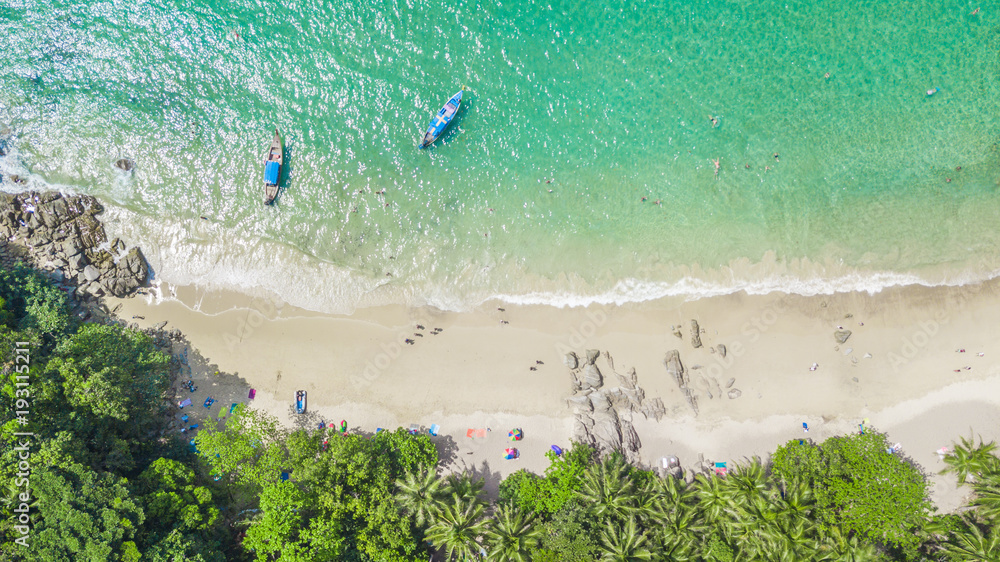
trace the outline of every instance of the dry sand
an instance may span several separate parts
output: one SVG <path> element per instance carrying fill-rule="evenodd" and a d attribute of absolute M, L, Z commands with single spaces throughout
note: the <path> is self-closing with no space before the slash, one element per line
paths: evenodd
<path fill-rule="evenodd" d="M 609 352 L 619 373 L 634 367 L 648 398 L 661 397 L 668 414 L 658 422 L 635 415 L 644 460 L 652 467 L 665 455 L 677 454 L 684 466 L 693 467 L 699 458 L 735 462 L 755 455 L 763 457 L 788 440 L 807 437 L 817 440 L 855 430 L 865 417 L 931 474 L 944 467 L 935 450 L 973 432 L 985 439 L 1000 439 L 1000 350 L 996 317 L 1000 318 L 1000 283 L 974 286 L 892 288 L 873 295 L 858 293 L 814 296 L 738 294 L 686 302 L 671 299 L 634 305 L 563 309 L 489 303 L 467 314 L 393 307 L 363 309 L 349 317 L 317 314 L 288 306 L 275 299 L 184 287 L 172 289 L 168 298 L 142 297 L 108 303 L 121 317 L 145 327 L 168 321 L 167 327 L 181 329 L 193 347 L 188 357 L 199 391 L 177 395 L 192 398 L 195 407 L 184 409 L 196 419 L 208 412 L 200 405 L 209 394 L 218 400 L 211 413 L 234 402 L 247 402 L 247 389 L 257 389 L 253 406 L 277 416 L 290 426 L 316 427 L 318 423 L 347 421 L 352 431 L 440 424 L 438 445 L 451 469 L 474 469 L 487 476 L 491 488 L 500 477 L 523 467 L 540 473 L 549 464 L 543 454 L 553 444 L 567 446 L 572 432 L 572 414 L 565 401 L 571 392 L 569 372 L 562 362 L 565 352 L 595 348 Z M 699 397 L 700 413 L 696 418 L 662 364 L 665 351 L 678 348 Z M 959 507 L 967 489 L 957 490 L 952 477 L 932 477 L 933 498 L 942 511 Z M 507 429 L 523 428 L 519 460 L 503 461 Z M 298 417 L 290 409 L 294 392 L 308 390 L 310 414 Z M 691 318 L 701 322 L 703 348 L 693 348 L 688 334 Z M 833 335 L 838 326 L 853 331 L 846 343 L 838 345 Z M 485 440 L 465 437 L 468 428 L 490 428 Z M 730 378 L 743 395 L 731 400 L 724 391 Z M 726 359 L 709 350 L 720 343 L 728 347 Z M 674 325 L 682 327 L 683 340 L 671 334 Z"/>

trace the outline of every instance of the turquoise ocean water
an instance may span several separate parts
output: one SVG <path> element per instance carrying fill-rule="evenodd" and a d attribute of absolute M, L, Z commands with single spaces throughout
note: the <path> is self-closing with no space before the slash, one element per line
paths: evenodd
<path fill-rule="evenodd" d="M 1000 6 L 948 0 L 865 3 L 763 1 L 755 2 L 549 2 L 241 0 L 127 1 L 0 1 L 0 135 L 9 153 L 0 160 L 4 191 L 25 189 L 6 178 L 12 173 L 30 177 L 28 188 L 53 187 L 96 195 L 108 204 L 110 229 L 144 248 L 160 280 L 276 292 L 293 304 L 336 313 L 391 301 L 466 309 L 496 295 L 510 301 L 567 304 L 638 301 L 669 295 L 695 297 L 739 290 L 814 293 L 912 283 L 964 283 L 995 276 L 1000 266 Z M 287 168 L 277 206 L 262 206 L 262 159 L 275 126 L 285 137 Z M 429 151 L 415 149 L 422 129 L 445 100 L 465 86 L 463 107 L 449 130 Z M 128 175 L 112 165 L 120 157 L 136 161 Z"/>

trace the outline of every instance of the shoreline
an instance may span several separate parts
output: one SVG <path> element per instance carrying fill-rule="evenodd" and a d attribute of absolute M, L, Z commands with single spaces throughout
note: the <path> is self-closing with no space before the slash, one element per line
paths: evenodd
<path fill-rule="evenodd" d="M 718 261 L 676 263 L 663 257 L 617 269 L 613 262 L 579 263 L 568 258 L 588 248 L 564 247 L 565 261 L 555 260 L 551 268 L 540 270 L 509 252 L 498 258 L 490 247 L 483 247 L 483 254 L 457 266 L 449 261 L 449 251 L 430 240 L 426 252 L 410 258 L 377 254 L 356 264 L 361 248 L 342 248 L 335 258 L 300 243 L 276 239 L 273 232 L 249 232 L 243 224 L 201 220 L 196 216 L 184 218 L 148 216 L 111 201 L 102 217 L 108 232 L 142 247 L 156 278 L 176 286 L 206 286 L 222 292 L 240 292 L 281 299 L 301 308 L 338 316 L 392 305 L 433 308 L 455 312 L 472 312 L 496 300 L 518 305 L 560 307 L 641 305 L 667 299 L 686 301 L 744 293 L 759 296 L 776 292 L 806 296 L 819 296 L 850 292 L 874 293 L 914 285 L 929 287 L 974 285 L 1000 277 L 1000 261 L 976 255 L 911 268 L 897 264 L 898 255 L 872 253 L 857 257 L 857 261 L 846 265 L 834 245 L 816 253 L 781 255 L 773 251 L 721 256 Z M 279 218 L 263 213 L 252 218 L 270 225 Z M 492 245 L 505 233 L 491 232 L 489 240 Z"/>
<path fill-rule="evenodd" d="M 175 298 L 155 304 L 152 296 L 108 300 L 109 309 L 121 305 L 118 316 L 143 328 L 165 322 L 184 333 L 196 354 L 191 376 L 201 388 L 192 395 L 196 413 L 209 392 L 222 403 L 245 401 L 249 387 L 258 391 L 253 406 L 278 417 L 286 425 L 307 427 L 347 420 L 350 431 L 373 432 L 380 427 L 441 424 L 438 441 L 448 470 L 472 469 L 493 478 L 524 468 L 541 473 L 548 464 L 543 453 L 553 444 L 565 447 L 573 435 L 573 413 L 566 401 L 572 394 L 570 371 L 563 363 L 565 352 L 598 349 L 611 355 L 616 374 L 633 368 L 647 399 L 661 398 L 667 413 L 659 422 L 629 413 L 643 446 L 637 455 L 645 465 L 656 466 L 662 456 L 677 455 L 685 469 L 696 469 L 700 458 L 735 462 L 754 455 L 763 457 L 792 438 L 819 439 L 856 430 L 863 419 L 903 444 L 903 451 L 930 473 L 934 500 L 941 510 L 957 509 L 965 492 L 935 473 L 943 467 L 935 451 L 973 430 L 987 440 L 999 438 L 1000 393 L 998 329 L 992 321 L 1000 311 L 1000 281 L 977 285 L 891 288 L 875 294 L 846 293 L 808 297 L 788 294 L 748 295 L 743 293 L 683 302 L 673 298 L 635 304 L 563 309 L 493 303 L 465 313 L 393 306 L 359 310 L 353 315 L 327 315 L 237 293 L 179 287 Z M 663 363 L 665 352 L 678 349 L 701 410 L 696 418 Z M 501 460 L 508 428 L 524 429 L 518 461 Z M 292 393 L 300 388 L 309 391 L 309 415 L 291 415 Z M 703 348 L 693 349 L 688 326 L 693 318 L 701 323 Z M 742 396 L 732 400 L 721 390 L 731 378 Z M 833 338 L 839 325 L 853 332 L 843 345 Z M 466 430 L 490 428 L 485 439 L 467 439 Z M 602 362 L 606 387 L 616 384 Z M 725 344 L 727 356 L 710 352 Z M 673 335 L 673 326 L 681 326 L 682 340 Z M 804 435 L 800 423 L 807 422 L 811 432 Z"/>

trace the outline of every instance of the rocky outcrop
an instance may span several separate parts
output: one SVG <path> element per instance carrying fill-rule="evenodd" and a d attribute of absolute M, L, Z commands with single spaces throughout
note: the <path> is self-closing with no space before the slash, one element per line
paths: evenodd
<path fill-rule="evenodd" d="M 579 366 L 579 359 L 575 352 L 568 352 L 564 357 L 564 363 L 569 369 L 574 370 Z"/>
<path fill-rule="evenodd" d="M 0 262 L 9 267 L 16 261 L 22 261 L 40 270 L 48 271 L 53 280 L 79 297 L 128 296 L 145 283 L 148 276 L 148 264 L 137 247 L 127 251 L 124 243 L 117 239 L 109 245 L 102 223 L 97 217 L 104 209 L 94 197 L 83 195 L 65 195 L 55 192 L 27 192 L 20 194 L 0 193 Z"/>
<path fill-rule="evenodd" d="M 667 411 L 659 397 L 647 401 L 644 390 L 639 387 L 636 373 L 633 367 L 625 376 L 614 370 L 614 363 L 609 353 L 604 354 L 607 366 L 598 367 L 597 362 L 602 355 L 596 350 L 588 350 L 586 354 L 587 359 L 580 367 L 571 371 L 575 391 L 583 390 L 584 395 L 567 398 L 568 405 L 574 410 L 574 441 L 589 444 L 603 454 L 617 451 L 630 460 L 637 460 L 641 443 L 631 420 L 636 413 L 659 420 Z M 601 373 L 602 368 L 615 375 L 621 386 L 612 388 L 605 386 L 605 377 Z"/>
<path fill-rule="evenodd" d="M 603 386 L 603 377 L 600 371 L 596 365 L 591 362 L 584 367 L 581 382 L 583 389 L 592 388 L 597 389 Z"/>
<path fill-rule="evenodd" d="M 664 359 L 664 364 L 669 375 L 675 380 L 685 399 L 696 415 L 698 415 L 697 397 L 694 395 L 690 386 L 690 381 L 680 358 L 680 354 L 678 350 L 671 350 L 666 355 Z"/>

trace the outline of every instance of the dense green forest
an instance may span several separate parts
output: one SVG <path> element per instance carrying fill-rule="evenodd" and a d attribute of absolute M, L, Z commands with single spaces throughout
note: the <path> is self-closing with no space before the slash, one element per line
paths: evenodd
<path fill-rule="evenodd" d="M 767 463 L 754 459 L 730 468 L 726 477 L 698 474 L 692 482 L 630 466 L 617 456 L 598 458 L 590 448 L 576 445 L 559 456 L 550 453 L 550 465 L 542 476 L 520 471 L 501 481 L 497 500 L 486 499 L 481 481 L 466 475 L 439 476 L 438 452 L 429 437 L 398 430 L 369 436 L 286 429 L 267 416 L 250 409 L 239 410 L 222 427 L 202 429 L 193 448 L 188 437 L 169 430 L 170 356 L 158 350 L 153 337 L 121 326 L 78 322 L 65 294 L 37 273 L 21 266 L 0 272 L 0 348 L 4 394 L 1 480 L 4 484 L 2 559 L 58 562 L 151 561 L 397 561 L 450 560 L 540 561 L 637 560 L 720 561 L 1000 560 L 1000 464 L 993 444 L 962 438 L 945 459 L 954 475 L 973 492 L 972 505 L 956 514 L 933 515 L 924 473 L 898 454 L 890 454 L 885 436 L 874 431 L 831 438 L 821 443 L 795 439 L 776 450 Z"/>

